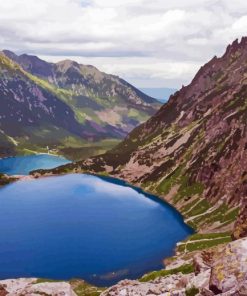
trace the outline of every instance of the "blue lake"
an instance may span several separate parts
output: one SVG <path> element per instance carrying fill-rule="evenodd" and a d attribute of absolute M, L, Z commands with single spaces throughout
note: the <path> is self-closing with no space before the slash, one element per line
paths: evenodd
<path fill-rule="evenodd" d="M 103 286 L 110 285 L 124 278 L 136 278 L 148 271 L 163 268 L 162 261 L 165 257 L 172 255 L 176 242 L 184 239 L 193 232 L 183 221 L 179 213 L 167 204 L 162 202 L 154 196 L 145 193 L 138 189 L 127 186 L 124 182 L 109 178 L 104 178 L 83 174 L 71 174 L 66 176 L 50 177 L 36 180 L 20 181 L 0 188 L 0 278 L 35 277 L 58 279 L 83 278 L 91 283 Z"/>
<path fill-rule="evenodd" d="M 40 154 L 38 155 L 32 155 L 22 156 L 12 157 L 0 159 L 0 173 L 5 173 L 9 175 L 28 175 L 29 172 L 33 170 L 40 169 L 48 169 L 56 167 L 71 162 L 63 157 L 45 154 Z"/>

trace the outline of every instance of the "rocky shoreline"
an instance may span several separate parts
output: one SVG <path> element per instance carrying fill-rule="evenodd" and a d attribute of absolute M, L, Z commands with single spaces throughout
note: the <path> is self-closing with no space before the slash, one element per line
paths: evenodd
<path fill-rule="evenodd" d="M 224 246 L 221 246 L 198 253 L 193 256 L 193 260 L 194 272 L 187 274 L 179 273 L 164 277 L 159 277 L 153 280 L 146 282 L 125 280 L 110 288 L 101 294 L 103 296 L 131 295 L 137 295 L 141 296 L 148 295 L 168 295 L 172 296 L 193 295 L 202 295 L 207 296 L 220 295 L 224 296 L 237 295 L 247 295 L 247 267 L 246 263 L 247 257 L 247 239 L 245 238 L 230 243 Z"/>
<path fill-rule="evenodd" d="M 181 268 L 185 266 L 185 261 L 181 262 L 180 268 L 173 269 L 174 264 L 167 266 L 166 275 L 161 275 L 148 280 L 144 277 L 138 280 L 124 280 L 113 286 L 107 289 L 99 288 L 91 286 L 80 280 L 73 280 L 69 282 L 44 280 L 40 280 L 36 278 L 24 279 L 26 278 L 2 280 L 0 282 L 0 295 L 3 296 L 7 295 L 12 296 L 31 295 L 62 296 L 98 296 L 146 296 L 150 295 L 177 296 L 191 296 L 195 295 L 210 296 L 218 295 L 225 296 L 242 296 L 247 295 L 247 238 L 243 238 L 225 245 L 216 247 L 200 252 L 196 252 L 188 262 L 192 261 L 191 265 L 193 270 Z"/>
<path fill-rule="evenodd" d="M 169 262 L 169 260 L 166 261 L 166 271 L 168 271 L 168 275 L 164 276 L 158 276 L 153 279 L 143 282 L 142 279 L 138 280 L 125 280 L 120 282 L 116 285 L 97 295 L 107 296 L 120 295 L 138 295 L 142 296 L 149 295 L 191 295 L 187 293 L 197 292 L 198 295 L 205 295 L 209 296 L 214 295 L 232 295 L 230 294 L 225 294 L 227 291 L 243 289 L 242 284 L 242 279 L 234 279 L 233 284 L 232 283 L 232 275 L 227 273 L 227 269 L 229 261 L 244 262 L 245 259 L 241 260 L 237 259 L 242 252 L 245 255 L 243 251 L 247 251 L 247 239 L 238 240 L 227 245 L 221 245 L 212 249 L 199 252 L 192 252 L 186 255 L 177 253 L 175 257 Z M 36 295 L 35 289 L 38 288 L 42 292 L 51 291 L 46 295 L 67 295 L 72 296 L 76 295 L 71 288 L 69 283 L 63 282 L 52 284 L 50 282 L 44 283 L 40 285 L 34 284 L 27 279 L 22 279 L 18 280 L 10 280 L 6 283 L 11 283 L 15 287 L 18 283 L 20 281 L 28 282 L 28 285 L 23 288 L 23 292 L 28 293 L 32 290 L 32 295 Z M 217 266 L 212 266 L 209 260 L 213 255 L 215 263 L 217 259 L 222 252 L 232 254 L 227 260 L 227 264 L 223 269 L 226 274 L 226 280 L 217 282 L 216 284 L 210 283 L 211 279 L 215 273 L 214 270 L 218 268 Z M 36 172 L 34 174 L 27 176 L 15 176 L 16 179 L 21 180 L 28 180 L 53 176 L 57 176 L 52 173 L 38 176 Z M 193 266 L 193 272 L 186 274 L 178 271 L 172 274 L 174 270 L 178 270 L 187 264 Z M 218 294 L 211 290 L 214 284 L 218 290 L 223 293 Z M 28 294 L 4 294 L 7 295 L 30 295 Z M 169 274 L 169 270 L 172 270 L 171 276 Z M 238 273 L 236 269 L 233 274 Z M 238 267 L 243 270 L 242 266 Z M 157 275 L 159 275 L 159 271 L 157 271 Z M 218 260 L 220 265 L 221 260 Z M 9 293 L 7 287 L 6 291 Z"/>

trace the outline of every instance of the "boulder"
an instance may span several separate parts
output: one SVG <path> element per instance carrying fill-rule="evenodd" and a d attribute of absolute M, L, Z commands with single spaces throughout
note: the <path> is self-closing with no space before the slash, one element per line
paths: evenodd
<path fill-rule="evenodd" d="M 28 295 L 33 296 L 37 295 L 38 296 L 42 295 L 57 296 L 76 296 L 76 295 L 72 288 L 70 284 L 65 282 L 51 282 L 37 283 L 37 278 L 24 279 L 26 278 L 16 279 L 6 280 L 0 281 L 0 296 L 6 296 L 4 295 L 15 296 Z"/>
<path fill-rule="evenodd" d="M 0 296 L 5 296 L 9 293 L 6 291 L 6 287 L 4 285 L 0 285 Z"/>
<path fill-rule="evenodd" d="M 212 270 L 209 283 L 209 287 L 212 292 L 216 295 L 218 295 L 226 293 L 230 293 L 230 291 L 235 291 L 236 293 L 240 293 L 239 295 L 247 295 L 247 237 L 230 243 L 216 250 L 213 256 Z"/>
<path fill-rule="evenodd" d="M 101 293 L 101 296 L 120 296 L 118 295 L 125 296 L 153 296 L 157 295 L 168 296 L 185 296 L 185 288 L 193 278 L 194 274 L 182 275 L 184 274 L 180 273 L 179 274 L 167 276 L 168 277 L 160 277 L 152 281 L 148 282 L 143 282 L 126 280 L 120 282 L 114 286 Z"/>

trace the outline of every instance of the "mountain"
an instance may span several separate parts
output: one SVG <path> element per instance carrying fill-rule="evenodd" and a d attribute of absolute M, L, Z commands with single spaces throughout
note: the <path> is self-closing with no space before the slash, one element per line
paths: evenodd
<path fill-rule="evenodd" d="M 201 232 L 224 231 L 232 231 L 235 225 L 234 236 L 240 237 L 247 231 L 235 223 L 240 210 L 246 212 L 245 199 L 247 192 L 247 98 L 247 82 L 246 78 L 247 68 L 247 38 L 243 38 L 239 44 L 237 40 L 230 45 L 223 56 L 219 58 L 215 57 L 200 69 L 190 84 L 174 94 L 153 117 L 132 131 L 123 142 L 105 154 L 64 167 L 76 171 L 88 171 L 98 174 L 102 173 L 123 179 L 130 183 L 141 187 L 160 196 L 176 207 L 184 216 L 188 224 Z M 63 172 L 63 166 L 53 172 Z"/>
<path fill-rule="evenodd" d="M 36 57 L 25 54 L 18 56 L 12 52 L 5 50 L 0 54 L 0 148 L 0 154 L 5 155 L 34 151 L 47 151 L 46 146 L 63 154 L 77 155 L 81 152 L 91 155 L 112 146 L 118 140 L 126 136 L 135 126 L 144 121 L 157 111 L 160 106 L 159 102 L 143 93 L 117 76 L 105 74 L 92 66 L 81 65 L 73 61 L 68 60 L 55 63 L 49 63 Z"/>
<path fill-rule="evenodd" d="M 167 269 L 153 272 L 144 276 L 138 281 L 123 281 L 106 291 L 104 295 L 128 294 L 133 295 L 147 295 L 151 293 L 157 295 L 168 292 L 174 295 L 247 295 L 246 279 L 247 275 L 246 264 L 247 208 L 247 65 L 247 37 L 243 37 L 240 42 L 237 40 L 227 47 L 226 51 L 222 57 L 212 59 L 199 70 L 190 84 L 176 92 L 160 109 L 155 115 L 135 129 L 116 147 L 104 154 L 51 170 L 39 170 L 31 174 L 36 177 L 53 174 L 74 173 L 87 172 L 112 176 L 126 181 L 158 196 L 171 204 L 181 212 L 186 222 L 198 232 L 177 245 L 175 257 L 166 261 Z"/>
<path fill-rule="evenodd" d="M 169 97 L 177 91 L 177 89 L 171 88 L 140 88 L 141 91 L 146 94 L 154 98 L 155 98 L 161 102 L 164 103 L 169 99 Z"/>

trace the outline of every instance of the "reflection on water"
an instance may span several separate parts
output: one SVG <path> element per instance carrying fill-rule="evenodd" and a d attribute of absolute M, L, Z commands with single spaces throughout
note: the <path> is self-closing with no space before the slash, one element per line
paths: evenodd
<path fill-rule="evenodd" d="M 81 174 L 72 174 L 70 175 L 18 182 L 12 184 L 0 189 L 0 278 L 37 277 L 56 279 L 82 278 L 94 284 L 106 286 L 114 283 L 123 278 L 136 278 L 148 271 L 161 268 L 163 258 L 172 255 L 176 243 L 192 232 L 190 228 L 184 224 L 179 213 L 168 205 L 159 201 L 156 197 L 146 194 L 119 181 L 107 178 L 99 178 L 94 176 Z"/>

